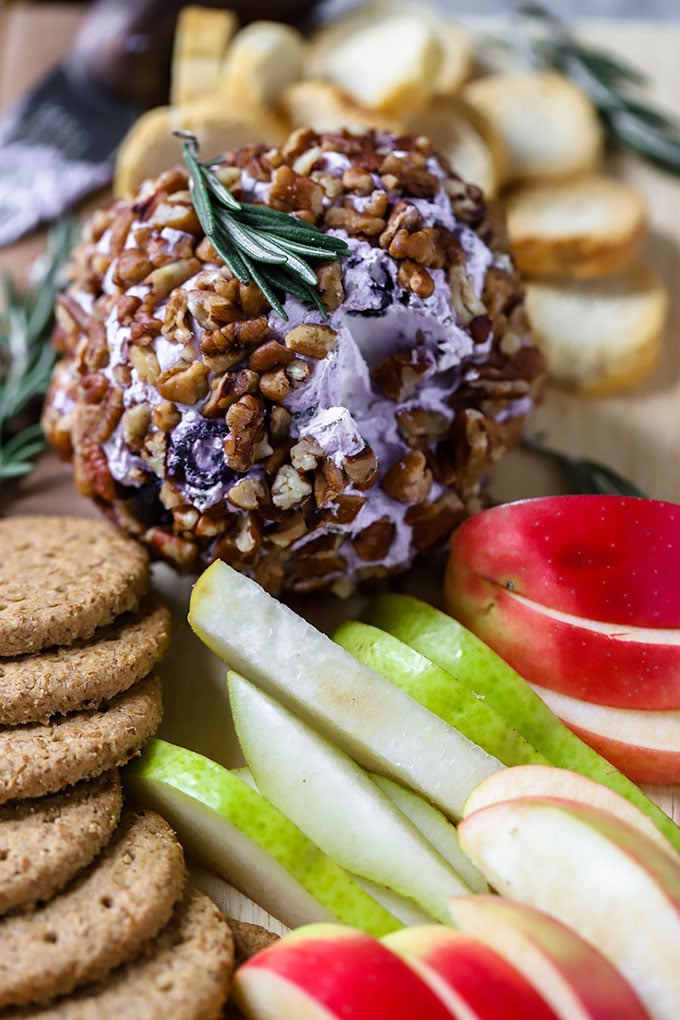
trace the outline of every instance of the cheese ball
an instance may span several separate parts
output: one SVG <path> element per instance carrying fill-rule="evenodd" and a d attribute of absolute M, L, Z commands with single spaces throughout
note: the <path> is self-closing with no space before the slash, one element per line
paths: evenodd
<path fill-rule="evenodd" d="M 266 205 L 298 217 L 347 242 L 350 254 L 314 266 L 325 312 L 281 294 L 287 319 L 272 309 L 257 285 L 236 280 L 201 230 L 191 199 L 186 171 L 179 166 L 142 185 L 138 193 L 95 212 L 73 257 L 70 286 L 58 301 L 55 343 L 61 353 L 43 415 L 45 433 L 63 457 L 72 462 L 77 486 L 108 515 L 181 570 L 197 571 L 219 557 L 275 592 L 328 590 L 345 596 L 360 583 L 407 569 L 416 557 L 443 543 L 456 524 L 481 507 L 487 471 L 519 433 L 540 392 L 544 359 L 531 341 L 520 280 L 513 267 L 497 215 L 488 208 L 479 189 L 462 181 L 424 138 L 375 132 L 318 133 L 301 128 L 280 148 L 254 146 L 225 154 L 213 168 L 239 201 Z"/>

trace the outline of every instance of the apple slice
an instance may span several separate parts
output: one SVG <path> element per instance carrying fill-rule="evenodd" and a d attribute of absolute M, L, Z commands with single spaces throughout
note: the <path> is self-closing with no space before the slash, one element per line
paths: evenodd
<path fill-rule="evenodd" d="M 461 877 L 473 892 L 488 892 L 488 886 L 482 874 L 461 850 L 455 826 L 445 815 L 419 795 L 395 782 L 372 772 L 371 778 L 382 791 L 405 816 L 411 821 L 427 840 Z M 501 770 L 497 775 L 503 775 L 507 770 Z M 480 785 L 491 780 L 493 776 Z"/>
<path fill-rule="evenodd" d="M 528 681 L 600 704 L 643 709 L 680 709 L 680 589 L 676 583 L 680 566 L 680 509 L 673 504 L 627 497 L 578 496 L 528 500 L 491 509 L 464 523 L 452 538 L 444 589 L 446 609 L 485 641 Z"/>
<path fill-rule="evenodd" d="M 343 624 L 334 632 L 333 639 L 368 667 L 381 674 L 425 707 L 482 747 L 505 765 L 546 762 L 544 758 L 497 712 L 452 675 L 391 634 L 365 623 L 351 621 Z"/>
<path fill-rule="evenodd" d="M 382 941 L 418 973 L 448 1008 L 454 1020 L 506 1020 L 510 1017 L 526 1020 L 561 1020 L 560 1016 L 536 990 L 531 982 L 500 954 L 483 942 L 464 933 L 442 926 L 429 925 L 409 928 L 383 937 Z M 573 1014 L 567 1020 L 582 1020 L 581 1015 Z"/>
<path fill-rule="evenodd" d="M 238 740 L 259 791 L 328 855 L 348 871 L 378 883 L 418 903 L 432 918 L 448 921 L 447 896 L 471 892 L 465 882 L 354 761 L 269 696 L 233 671 L 228 676 L 229 697 Z"/>
<path fill-rule="evenodd" d="M 561 1020 L 648 1020 L 649 1015 L 631 986 L 603 955 L 574 931 L 550 915 L 529 906 L 496 896 L 477 896 L 451 899 L 450 907 L 452 918 L 457 927 L 485 943 L 521 972 L 549 1004 Z M 402 932 L 396 932 L 385 937 L 389 941 Z"/>
<path fill-rule="evenodd" d="M 637 627 L 680 629 L 680 506 L 667 502 L 619 496 L 577 495 L 528 499 L 495 507 L 469 518 L 452 535 L 450 562 L 454 578 L 458 565 L 493 583 L 544 606 L 579 618 Z"/>
<path fill-rule="evenodd" d="M 465 797 L 478 782 L 501 767 L 501 763 L 378 674 L 369 669 L 287 607 L 270 596 L 258 584 L 218 560 L 201 575 L 192 592 L 189 620 L 196 633 L 225 662 L 305 719 L 364 767 L 385 774 L 423 794 L 451 817 L 459 817 Z"/>
<path fill-rule="evenodd" d="M 662 711 L 613 708 L 593 704 L 533 685 L 536 692 L 549 707 L 575 734 L 635 782 L 674 784 L 680 783 L 680 711 Z"/>
<path fill-rule="evenodd" d="M 595 946 L 628 981 L 654 1020 L 676 1020 L 680 1015 L 680 982 L 678 978 L 678 954 L 680 950 L 680 865 L 641 832 L 615 816 L 590 806 L 553 798 L 523 798 L 490 805 L 469 815 L 459 826 L 460 843 L 499 893 L 550 913 Z"/>
<path fill-rule="evenodd" d="M 196 860 L 216 872 L 289 927 L 315 920 L 341 920 L 377 934 L 384 934 L 402 925 L 374 900 L 279 811 L 234 774 L 201 755 L 159 740 L 150 740 L 142 754 L 125 769 L 126 785 L 137 799 L 153 806 L 174 826 L 183 844 Z"/>
<path fill-rule="evenodd" d="M 390 632 L 448 671 L 512 722 L 513 726 L 554 765 L 580 772 L 615 790 L 642 810 L 676 848 L 680 851 L 680 828 L 631 781 L 567 728 L 519 675 L 492 650 L 456 620 L 423 602 L 406 595 L 388 594 L 377 598 L 368 609 L 367 616 L 371 623 Z"/>
<path fill-rule="evenodd" d="M 299 928 L 253 956 L 236 970 L 233 985 L 233 998 L 248 1020 L 367 1020 L 409 1020 L 451 1020 L 450 1013 L 425 983 L 400 958 L 377 939 L 358 931 L 338 925 L 314 924 Z"/>
<path fill-rule="evenodd" d="M 587 804 L 613 814 L 645 834 L 677 861 L 678 857 L 677 851 L 647 816 L 628 800 L 608 787 L 579 773 L 570 770 L 551 766 L 529 765 L 505 769 L 488 778 L 472 791 L 464 806 L 464 817 L 489 805 L 522 797 L 550 797 Z"/>

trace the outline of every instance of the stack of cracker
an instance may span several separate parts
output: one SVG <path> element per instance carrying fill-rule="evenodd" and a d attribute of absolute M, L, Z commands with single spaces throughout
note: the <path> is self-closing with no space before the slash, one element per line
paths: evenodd
<path fill-rule="evenodd" d="M 233 940 L 227 923 L 209 898 L 197 891 L 185 891 L 186 871 L 182 848 L 167 823 L 154 812 L 124 805 L 118 771 L 156 730 L 161 720 L 161 686 L 152 671 L 170 643 L 170 612 L 149 594 L 150 576 L 147 552 L 106 522 L 76 518 L 18 517 L 0 521 L 0 1009 L 2 1016 L 82 1019 L 119 1016 L 149 1020 L 207 1020 L 221 1016 L 233 967 Z"/>

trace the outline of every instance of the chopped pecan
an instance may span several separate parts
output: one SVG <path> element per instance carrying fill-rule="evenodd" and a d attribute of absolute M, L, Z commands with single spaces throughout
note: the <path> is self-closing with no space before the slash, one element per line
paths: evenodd
<path fill-rule="evenodd" d="M 251 393 L 242 397 L 229 407 L 226 414 L 226 421 L 230 432 L 223 444 L 227 464 L 233 471 L 244 472 L 251 468 L 255 459 L 255 447 L 265 436 L 264 424 L 265 408 L 261 400 Z"/>
<path fill-rule="evenodd" d="M 330 458 L 326 458 L 319 467 L 316 472 L 314 480 L 314 495 L 317 506 L 322 507 L 336 499 L 344 490 L 347 486 L 346 478 L 341 468 Z"/>
<path fill-rule="evenodd" d="M 187 505 L 184 505 L 177 508 L 173 511 L 173 522 L 174 526 L 177 531 L 190 532 L 195 528 L 199 518 L 199 511 L 194 508 Z"/>
<path fill-rule="evenodd" d="M 296 469 L 301 472 L 315 470 L 318 465 L 319 459 L 324 456 L 324 451 L 317 441 L 313 437 L 303 435 L 300 439 L 290 450 L 290 456 L 291 462 Z"/>
<path fill-rule="evenodd" d="M 294 359 L 294 352 L 290 350 L 283 344 L 277 340 L 271 339 L 256 347 L 250 355 L 248 361 L 248 367 L 257 372 L 265 372 L 288 364 Z"/>
<path fill-rule="evenodd" d="M 344 492 L 338 495 L 333 504 L 327 511 L 330 515 L 332 520 L 340 524 L 346 524 L 350 523 L 354 520 L 366 501 L 366 498 L 357 494 Z"/>
<path fill-rule="evenodd" d="M 165 475 L 165 464 L 167 449 L 167 438 L 166 433 L 159 431 L 150 435 L 145 439 L 141 455 L 144 461 L 157 477 L 163 479 Z"/>
<path fill-rule="evenodd" d="M 317 324 L 301 324 L 288 332 L 285 337 L 285 346 L 297 354 L 318 359 L 322 359 L 335 349 L 337 338 L 337 332 L 330 327 Z"/>
<path fill-rule="evenodd" d="M 139 283 L 151 273 L 153 265 L 144 252 L 138 248 L 134 247 L 124 249 L 115 261 L 113 272 L 113 282 L 124 288 Z"/>
<path fill-rule="evenodd" d="M 176 287 L 180 286 L 197 273 L 200 268 L 201 264 L 196 258 L 190 258 L 169 262 L 152 271 L 147 278 L 146 281 L 150 288 L 145 300 L 154 304 L 162 300 Z"/>
<path fill-rule="evenodd" d="M 288 394 L 290 388 L 290 384 L 284 368 L 279 368 L 262 374 L 259 379 L 259 387 L 262 394 L 269 400 L 275 403 L 281 403 Z"/>
<path fill-rule="evenodd" d="M 363 492 L 374 485 L 379 475 L 379 469 L 375 453 L 367 443 L 358 453 L 348 456 L 344 459 L 343 466 L 345 473 L 355 487 Z"/>
<path fill-rule="evenodd" d="M 270 308 L 269 302 L 257 285 L 251 282 L 247 284 L 239 282 L 238 287 L 239 302 L 242 308 L 243 314 L 252 320 L 267 315 Z"/>
<path fill-rule="evenodd" d="M 181 413 L 178 409 L 175 404 L 170 401 L 162 401 L 154 406 L 152 413 L 152 419 L 155 426 L 163 431 L 168 432 L 177 426 L 181 419 Z"/>
<path fill-rule="evenodd" d="M 309 377 L 311 370 L 310 365 L 305 361 L 296 357 L 286 368 L 286 375 L 294 386 L 302 384 Z"/>
<path fill-rule="evenodd" d="M 283 464 L 277 472 L 272 487 L 272 502 L 278 508 L 286 510 L 303 502 L 312 493 L 312 486 L 306 479 L 302 478 L 292 465 Z"/>
<path fill-rule="evenodd" d="M 344 557 L 333 552 L 326 552 L 322 551 L 308 555 L 298 555 L 294 563 L 296 582 L 294 586 L 296 591 L 312 591 L 319 588 L 326 587 L 328 578 L 345 572 L 347 568 L 347 562 Z"/>
<path fill-rule="evenodd" d="M 192 337 L 192 332 L 187 322 L 188 301 L 187 292 L 180 288 L 176 288 L 170 295 L 166 303 L 164 313 L 164 320 L 161 329 L 162 334 L 169 340 L 183 344 L 188 342 Z"/>
<path fill-rule="evenodd" d="M 227 500 L 241 510 L 255 510 L 263 503 L 268 502 L 269 496 L 266 484 L 262 479 L 244 478 L 230 488 L 227 494 Z"/>
<path fill-rule="evenodd" d="M 202 231 L 188 191 L 178 191 L 157 205 L 148 221 L 152 225 L 161 228 L 167 227 L 194 235 L 199 235 Z"/>
<path fill-rule="evenodd" d="M 356 535 L 352 540 L 352 546 L 359 557 L 365 561 L 373 561 L 382 560 L 387 556 L 395 534 L 395 525 L 386 515 L 373 522 Z"/>
<path fill-rule="evenodd" d="M 269 414 L 269 433 L 272 443 L 277 444 L 288 437 L 292 416 L 288 410 L 282 406 L 278 405 L 270 409 Z"/>
<path fill-rule="evenodd" d="M 351 206 L 330 206 L 326 211 L 324 218 L 326 225 L 331 228 L 344 230 L 351 235 L 364 234 L 368 236 L 374 236 L 382 233 L 385 229 L 386 224 L 384 218 L 359 211 Z"/>
<path fill-rule="evenodd" d="M 319 136 L 310 128 L 304 126 L 293 131 L 288 137 L 281 150 L 282 156 L 287 160 L 292 161 L 302 154 L 312 146 L 318 144 Z"/>
<path fill-rule="evenodd" d="M 417 347 L 411 352 L 402 352 L 389 356 L 372 370 L 372 378 L 388 397 L 398 402 L 402 403 L 412 396 L 420 382 L 427 377 L 433 367 L 432 355 L 423 347 Z"/>
<path fill-rule="evenodd" d="M 151 419 L 151 406 L 147 403 L 140 403 L 127 409 L 122 416 L 121 422 L 124 440 L 133 450 L 140 450 L 149 429 Z"/>
<path fill-rule="evenodd" d="M 215 330 L 226 324 L 235 322 L 240 316 L 240 310 L 233 301 L 212 291 L 195 289 L 188 292 L 187 301 L 189 310 L 196 320 L 201 328 L 205 330 Z"/>
<path fill-rule="evenodd" d="M 210 384 L 210 394 L 201 410 L 202 416 L 210 418 L 224 417 L 226 410 L 246 395 L 257 392 L 258 384 L 260 380 L 257 374 L 247 369 L 243 369 L 235 372 L 227 372 L 213 379 Z"/>
<path fill-rule="evenodd" d="M 446 415 L 440 412 L 427 411 L 421 407 L 399 409 L 396 416 L 399 433 L 411 449 L 424 449 L 430 445 L 439 441 L 446 436 L 449 426 L 449 420 Z"/>
<path fill-rule="evenodd" d="M 417 262 L 407 258 L 400 262 L 398 270 L 398 283 L 404 288 L 416 294 L 422 298 L 428 298 L 434 293 L 434 280 L 425 268 Z"/>
<path fill-rule="evenodd" d="M 298 512 L 287 518 L 284 523 L 272 530 L 267 532 L 267 538 L 275 547 L 283 549 L 287 548 L 294 542 L 307 533 L 307 526 L 303 514 Z"/>
<path fill-rule="evenodd" d="M 390 153 L 384 159 L 379 169 L 384 186 L 391 191 L 399 189 L 414 197 L 429 198 L 434 197 L 441 186 L 438 177 L 425 169 L 415 157 L 410 158 L 398 156 L 394 153 Z"/>
<path fill-rule="evenodd" d="M 336 310 L 343 301 L 345 296 L 340 263 L 336 261 L 323 264 L 316 270 L 320 295 L 325 307 L 330 311 Z"/>
<path fill-rule="evenodd" d="M 310 176 L 314 166 L 322 154 L 322 151 L 319 146 L 313 146 L 299 155 L 295 160 L 292 166 L 295 172 L 304 176 Z M 282 166 L 280 161 L 277 166 Z"/>
<path fill-rule="evenodd" d="M 249 556 L 258 550 L 262 543 L 262 526 L 256 515 L 252 513 L 246 513 L 239 521 L 235 543 L 238 550 L 243 556 Z"/>
<path fill-rule="evenodd" d="M 182 404 L 194 404 L 208 393 L 209 386 L 208 377 L 209 371 L 206 365 L 199 361 L 194 361 L 189 364 L 181 362 L 160 373 L 156 381 L 156 387 L 161 397 L 167 400 Z"/>
<path fill-rule="evenodd" d="M 317 183 L 310 178 L 297 173 L 290 167 L 284 165 L 274 170 L 272 174 L 269 196 L 269 204 L 275 209 L 288 212 L 309 210 L 316 218 L 323 210 L 323 190 Z"/>
<path fill-rule="evenodd" d="M 406 522 L 412 529 L 412 539 L 417 552 L 423 553 L 435 548 L 443 543 L 451 532 L 467 515 L 465 507 L 454 491 L 448 491 L 431 503 L 423 503 L 408 508 L 405 516 Z"/>
<path fill-rule="evenodd" d="M 119 208 L 112 220 L 109 235 L 109 256 L 112 260 L 121 254 L 125 246 L 130 229 L 134 220 L 134 211 L 130 208 Z"/>
<path fill-rule="evenodd" d="M 357 165 L 352 165 L 343 172 L 342 181 L 345 190 L 354 192 L 359 195 L 366 196 L 370 194 L 374 188 L 374 183 L 372 175 L 368 172 Z"/>
<path fill-rule="evenodd" d="M 198 548 L 194 542 L 161 528 L 157 527 L 145 531 L 144 540 L 164 558 L 174 563 L 181 569 L 186 570 L 192 567 L 198 558 Z"/>
<path fill-rule="evenodd" d="M 121 325 L 129 325 L 138 309 L 141 305 L 141 298 L 130 294 L 122 294 L 117 301 L 116 308 L 118 320 Z"/>
<path fill-rule="evenodd" d="M 388 249 L 399 231 L 412 232 L 419 230 L 422 225 L 422 217 L 416 206 L 405 200 L 399 200 L 394 204 L 384 230 L 380 236 L 379 241 L 381 248 Z"/>
<path fill-rule="evenodd" d="M 73 459 L 74 479 L 79 492 L 88 497 L 98 497 L 107 503 L 111 503 L 115 499 L 116 493 L 115 483 L 110 471 L 107 457 L 101 445 L 86 437 L 80 445 Z"/>
<path fill-rule="evenodd" d="M 415 503 L 423 501 L 429 493 L 432 483 L 432 473 L 428 467 L 425 455 L 420 451 L 411 451 L 390 467 L 385 473 L 381 482 L 383 490 L 394 499 L 401 503 Z"/>
<path fill-rule="evenodd" d="M 220 263 L 220 257 L 210 241 L 206 236 L 199 243 L 195 250 L 195 255 L 201 262 Z"/>

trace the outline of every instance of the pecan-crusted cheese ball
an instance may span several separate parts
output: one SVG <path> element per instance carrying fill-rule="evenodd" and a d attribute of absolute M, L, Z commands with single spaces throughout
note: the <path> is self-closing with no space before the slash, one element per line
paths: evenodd
<path fill-rule="evenodd" d="M 360 581 L 405 569 L 417 555 L 441 543 L 460 520 L 480 507 L 481 481 L 535 402 L 544 364 L 529 335 L 521 284 L 479 190 L 461 181 L 423 138 L 374 132 L 322 134 L 299 129 L 282 148 L 253 147 L 226 154 L 217 173 L 237 198 L 294 214 L 347 241 L 351 254 L 315 267 L 327 316 L 288 295 L 285 300 L 286 321 L 271 308 L 256 285 L 238 283 L 201 231 L 189 194 L 186 171 L 177 168 L 145 183 L 133 199 L 113 204 L 95 213 L 73 258 L 71 286 L 58 302 L 56 344 L 63 353 L 43 415 L 47 435 L 64 457 L 72 459 L 78 488 L 163 557 L 190 571 L 220 557 L 274 591 L 327 589 L 346 594 Z"/>

